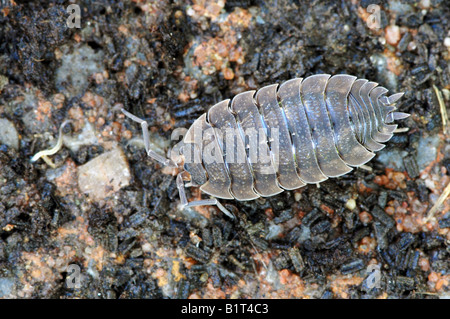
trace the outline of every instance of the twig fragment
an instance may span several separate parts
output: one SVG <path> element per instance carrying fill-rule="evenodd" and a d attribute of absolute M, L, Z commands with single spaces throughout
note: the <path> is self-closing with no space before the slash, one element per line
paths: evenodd
<path fill-rule="evenodd" d="M 425 220 L 425 222 L 428 222 L 435 214 L 439 209 L 439 208 L 449 196 L 450 194 L 450 182 L 445 188 L 443 192 L 439 197 L 435 204 L 434 205 L 430 210 Z"/>
<path fill-rule="evenodd" d="M 440 108 L 441 116 L 442 120 L 443 130 L 444 135 L 450 134 L 448 122 L 448 117 L 446 107 L 444 103 L 443 97 L 441 92 L 433 83 L 433 88 L 437 97 Z"/>

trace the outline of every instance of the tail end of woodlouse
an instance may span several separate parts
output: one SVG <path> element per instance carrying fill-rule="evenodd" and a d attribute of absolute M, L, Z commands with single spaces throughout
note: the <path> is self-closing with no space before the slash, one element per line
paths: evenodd
<path fill-rule="evenodd" d="M 392 95 L 389 97 L 383 96 L 381 100 L 384 106 L 385 119 L 385 123 L 391 123 L 397 120 L 407 119 L 410 115 L 410 114 L 402 112 L 394 112 L 397 108 L 397 107 L 393 105 L 404 95 L 404 92 L 400 92 L 402 93 L 397 93 Z"/>
<path fill-rule="evenodd" d="M 397 120 L 400 120 L 408 118 L 410 115 L 411 114 L 400 112 L 390 112 L 386 117 L 385 123 L 391 123 Z"/>
<path fill-rule="evenodd" d="M 391 105 L 397 102 L 405 93 L 403 92 L 399 93 L 398 93 L 391 95 L 392 96 L 388 97 L 388 101 L 390 105 Z"/>

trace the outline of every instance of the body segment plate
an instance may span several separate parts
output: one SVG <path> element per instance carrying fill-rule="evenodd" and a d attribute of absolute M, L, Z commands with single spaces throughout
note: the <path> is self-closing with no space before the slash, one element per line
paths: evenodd
<path fill-rule="evenodd" d="M 338 153 L 335 144 L 335 139 L 328 112 L 325 99 L 325 92 L 328 80 L 330 75 L 313 75 L 302 81 L 301 90 L 302 100 L 308 119 L 309 124 L 311 129 L 313 142 L 315 146 L 315 151 L 321 171 L 328 177 L 337 177 L 346 174 L 352 170 L 342 159 Z"/>
<path fill-rule="evenodd" d="M 287 118 L 288 125 L 295 150 L 295 156 L 300 178 L 307 183 L 318 183 L 327 179 L 327 178 L 320 169 L 315 152 L 315 148 L 311 133 L 310 127 L 304 107 L 301 99 L 300 92 L 301 83 L 302 79 L 298 78 L 284 82 L 280 87 L 278 92 L 281 103 Z"/>
<path fill-rule="evenodd" d="M 233 197 L 239 200 L 251 200 L 260 197 L 254 190 L 254 183 L 252 171 L 248 161 L 243 138 L 235 118 L 228 108 L 229 100 L 225 100 L 213 106 L 208 113 L 208 119 L 212 126 L 218 129 L 217 135 L 222 134 L 218 138 L 221 142 L 221 149 L 224 154 L 228 170 L 232 181 L 230 190 Z M 233 100 L 239 98 L 238 94 Z"/>
<path fill-rule="evenodd" d="M 299 188 L 305 186 L 305 182 L 301 180 L 297 173 L 296 165 L 292 145 L 292 143 L 286 119 L 277 99 L 277 90 L 278 84 L 271 85 L 261 88 L 257 93 L 255 98 L 259 106 L 265 122 L 268 127 L 273 127 L 278 128 L 278 137 L 274 136 L 272 138 L 278 138 L 278 145 L 275 140 L 271 145 L 271 152 L 274 153 L 274 165 L 278 172 L 278 180 L 281 187 L 290 190 Z"/>
<path fill-rule="evenodd" d="M 277 194 L 283 191 L 278 185 L 276 171 L 273 164 L 264 123 L 253 98 L 255 91 L 247 91 L 236 96 L 231 105 L 231 109 L 236 115 L 237 120 L 241 127 L 245 136 L 244 140 L 248 143 L 248 157 L 253 172 L 255 189 L 260 195 L 265 197 Z M 269 130 L 278 129 L 278 127 L 270 127 Z"/>
<path fill-rule="evenodd" d="M 327 106 L 335 136 L 334 141 L 340 156 L 348 165 L 355 166 L 359 166 L 371 160 L 375 155 L 359 143 L 353 131 L 349 120 L 350 116 L 348 108 L 348 96 L 356 77 L 347 75 L 334 75 L 328 82 L 325 94 Z"/>

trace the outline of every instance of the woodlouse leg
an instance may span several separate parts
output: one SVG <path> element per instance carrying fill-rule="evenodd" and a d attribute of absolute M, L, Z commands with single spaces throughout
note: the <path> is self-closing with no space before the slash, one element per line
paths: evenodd
<path fill-rule="evenodd" d="M 144 120 L 134 115 L 122 108 L 121 110 L 124 115 L 125 115 L 132 120 L 140 124 L 142 128 L 143 137 L 144 139 L 144 143 L 146 150 L 148 156 L 161 163 L 165 166 L 167 166 L 177 168 L 177 164 L 172 161 L 172 160 L 158 154 L 154 151 L 150 149 L 150 145 L 148 129 L 148 123 Z"/>
<path fill-rule="evenodd" d="M 188 203 L 187 198 L 185 192 L 185 187 L 183 179 L 183 175 L 184 171 L 180 173 L 177 176 L 176 182 L 180 197 L 180 200 L 183 207 L 189 207 L 202 206 L 215 205 L 226 215 L 232 219 L 236 218 L 235 217 L 232 213 L 225 208 L 216 198 L 214 198 L 189 202 Z"/>

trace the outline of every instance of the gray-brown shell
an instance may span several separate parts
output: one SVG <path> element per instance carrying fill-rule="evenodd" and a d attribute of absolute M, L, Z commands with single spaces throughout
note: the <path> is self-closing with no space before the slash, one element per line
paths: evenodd
<path fill-rule="evenodd" d="M 379 151 L 384 147 L 383 143 L 392 137 L 397 125 L 390 124 L 393 120 L 408 117 L 406 113 L 394 112 L 394 103 L 403 95 L 401 93 L 386 97 L 388 90 L 373 82 L 347 75 L 334 75 L 321 74 L 303 78 L 296 78 L 283 83 L 266 86 L 258 90 L 240 93 L 231 100 L 225 100 L 215 105 L 193 123 L 184 139 L 184 152 L 197 150 L 195 158 L 185 162 L 185 170 L 190 173 L 192 184 L 200 186 L 202 191 L 215 197 L 226 199 L 248 200 L 275 195 L 285 190 L 296 189 L 312 183 L 319 183 L 331 177 L 338 177 L 371 160 L 374 156 L 374 151 Z M 244 132 L 251 128 L 263 134 L 263 142 L 258 145 L 259 151 L 270 155 L 271 161 L 249 161 L 249 147 L 244 133 L 238 136 L 229 150 L 226 138 L 219 138 L 224 136 L 227 129 Z M 206 160 L 205 152 L 207 147 L 218 150 L 214 161 Z M 211 129 L 216 133 L 203 135 L 200 140 L 194 138 L 194 131 L 204 132 Z M 277 137 L 276 149 L 270 131 L 276 127 Z M 240 162 L 229 159 L 244 155 L 244 160 Z"/>

